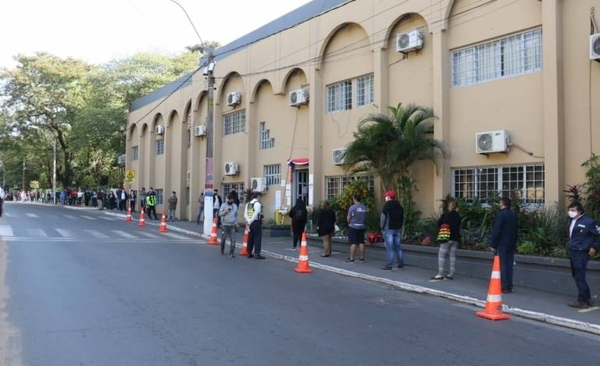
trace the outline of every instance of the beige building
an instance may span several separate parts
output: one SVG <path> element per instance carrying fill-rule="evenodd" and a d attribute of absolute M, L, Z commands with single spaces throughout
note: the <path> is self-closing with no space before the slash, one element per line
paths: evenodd
<path fill-rule="evenodd" d="M 312 206 L 340 193 L 347 178 L 340 164 L 339 151 L 350 141 L 360 119 L 371 113 L 387 113 L 387 107 L 412 102 L 435 109 L 435 138 L 446 141 L 452 154 L 439 175 L 430 163 L 417 165 L 413 171 L 419 189 L 416 199 L 425 214 L 437 211 L 440 198 L 449 193 L 466 199 L 483 198 L 500 191 L 518 190 L 528 204 L 545 205 L 563 201 L 565 185 L 584 182 L 582 163 L 600 148 L 600 62 L 600 42 L 591 35 L 599 33 L 592 7 L 600 8 L 600 0 L 316 0 L 215 51 L 213 129 L 207 126 L 209 106 L 208 81 L 202 69 L 184 77 L 135 102 L 129 118 L 127 145 L 127 168 L 136 172 L 132 189 L 152 186 L 158 190 L 159 211 L 173 189 L 181 196 L 178 217 L 195 220 L 198 194 L 205 189 L 207 166 L 207 129 L 213 140 L 213 186 L 223 192 L 251 187 L 265 191 L 262 198 L 266 218 L 274 218 L 279 209 L 289 208 L 300 195 Z M 368 177 L 378 197 L 382 189 L 376 177 Z"/>

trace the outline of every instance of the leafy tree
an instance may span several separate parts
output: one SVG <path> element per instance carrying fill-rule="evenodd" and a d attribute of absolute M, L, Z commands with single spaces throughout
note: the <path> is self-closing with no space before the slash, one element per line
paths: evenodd
<path fill-rule="evenodd" d="M 400 200 L 405 209 L 405 222 L 410 226 L 416 222 L 419 214 L 412 199 L 416 186 L 412 176 L 411 168 L 416 162 L 424 160 L 433 162 L 437 166 L 442 158 L 447 158 L 449 154 L 447 147 L 443 142 L 432 138 L 434 113 L 431 109 L 411 104 L 405 106 L 399 104 L 395 107 L 389 107 L 389 115 L 379 113 L 369 115 L 359 122 L 358 129 L 353 135 L 354 141 L 347 145 L 344 155 L 345 168 L 354 172 L 367 171 L 379 176 L 385 189 L 392 189 L 397 192 Z"/>

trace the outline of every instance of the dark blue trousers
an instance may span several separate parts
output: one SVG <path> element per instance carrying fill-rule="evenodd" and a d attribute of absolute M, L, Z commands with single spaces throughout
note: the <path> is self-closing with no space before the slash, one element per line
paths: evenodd
<path fill-rule="evenodd" d="M 513 271 L 515 248 L 514 246 L 498 246 L 498 253 L 500 257 L 501 273 L 501 284 L 502 290 L 509 291 L 513 291 Z"/>
<path fill-rule="evenodd" d="M 587 264 L 589 259 L 589 255 L 587 251 L 573 251 L 572 249 L 570 260 L 572 275 L 575 281 L 576 285 L 578 289 L 578 302 L 588 302 L 591 298 L 590 290 L 585 277 Z"/>
<path fill-rule="evenodd" d="M 250 231 L 248 237 L 247 249 L 249 254 L 259 255 L 261 253 L 262 235 L 262 225 L 261 220 L 254 220 L 250 226 Z"/>

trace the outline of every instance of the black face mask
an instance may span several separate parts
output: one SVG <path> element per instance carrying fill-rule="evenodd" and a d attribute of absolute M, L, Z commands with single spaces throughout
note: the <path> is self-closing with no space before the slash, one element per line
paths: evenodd
<path fill-rule="evenodd" d="M 226 202 L 230 205 L 233 204 L 233 201 L 228 201 Z"/>

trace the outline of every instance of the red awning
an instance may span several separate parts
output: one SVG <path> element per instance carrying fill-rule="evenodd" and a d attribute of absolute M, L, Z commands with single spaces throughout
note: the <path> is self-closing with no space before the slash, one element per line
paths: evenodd
<path fill-rule="evenodd" d="M 301 166 L 308 165 L 309 163 L 309 159 L 307 158 L 296 158 L 294 159 L 288 159 L 288 165 L 291 166 Z"/>

